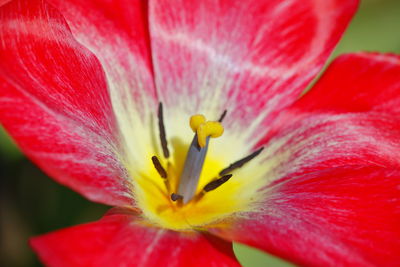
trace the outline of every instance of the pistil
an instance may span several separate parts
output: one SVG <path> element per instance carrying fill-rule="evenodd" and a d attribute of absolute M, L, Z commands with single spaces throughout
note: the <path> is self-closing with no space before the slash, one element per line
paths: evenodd
<path fill-rule="evenodd" d="M 178 190 L 178 194 L 183 197 L 183 203 L 186 204 L 194 197 L 198 184 L 200 176 L 204 163 L 211 137 L 215 138 L 221 136 L 224 130 L 220 122 L 210 121 L 206 121 L 205 117 L 199 114 L 191 117 L 190 121 L 190 125 L 195 134 L 188 151 L 183 170 L 180 178 Z"/>
<path fill-rule="evenodd" d="M 203 147 L 199 147 L 197 135 L 196 133 L 189 148 L 182 173 L 180 179 L 178 191 L 178 194 L 182 196 L 184 204 L 185 204 L 191 200 L 195 194 L 200 176 L 204 163 L 206 155 L 208 148 L 210 138 L 208 137 L 206 140 L 206 145 Z"/>

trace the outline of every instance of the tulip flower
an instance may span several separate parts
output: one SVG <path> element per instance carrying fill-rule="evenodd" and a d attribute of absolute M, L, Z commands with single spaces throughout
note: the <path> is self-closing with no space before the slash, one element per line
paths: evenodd
<path fill-rule="evenodd" d="M 253 246 L 301 265 L 320 266 L 394 266 L 400 263 L 400 56 L 388 54 L 368 53 L 347 54 L 336 59 L 308 93 L 300 95 L 318 74 L 357 8 L 356 0 L 247 0 L 243 1 L 195 0 L 142 1 L 136 0 L 14 0 L 0 3 L 0 121 L 27 156 L 51 177 L 93 201 L 114 207 L 99 221 L 71 227 L 34 238 L 29 242 L 44 264 L 51 266 L 239 266 L 232 250 L 232 241 Z"/>

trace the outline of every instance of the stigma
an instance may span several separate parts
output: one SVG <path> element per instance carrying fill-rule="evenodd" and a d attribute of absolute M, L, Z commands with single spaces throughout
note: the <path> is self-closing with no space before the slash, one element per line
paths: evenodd
<path fill-rule="evenodd" d="M 200 148 L 204 148 L 207 144 L 208 146 L 207 140 L 210 136 L 214 138 L 219 137 L 223 134 L 224 130 L 223 125 L 222 127 L 221 122 L 213 121 L 206 121 L 206 119 L 204 115 L 198 114 L 196 115 L 191 116 L 190 121 L 190 126 L 195 134 L 195 139 L 197 135 L 197 144 Z"/>

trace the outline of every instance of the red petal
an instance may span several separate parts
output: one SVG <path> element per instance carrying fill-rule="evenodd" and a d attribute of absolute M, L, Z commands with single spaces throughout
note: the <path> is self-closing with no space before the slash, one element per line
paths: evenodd
<path fill-rule="evenodd" d="M 292 115 L 288 111 L 278 118 L 278 123 L 288 124 L 277 132 L 264 148 L 264 165 L 269 167 L 263 178 L 272 182 L 270 187 L 264 188 L 265 200 L 258 214 L 243 214 L 248 220 L 235 226 L 235 229 L 226 229 L 220 234 L 226 238 L 258 247 L 303 265 L 326 266 L 346 266 L 393 265 L 400 260 L 400 228 L 398 223 L 400 219 L 400 173 L 399 169 L 400 133 L 400 121 L 387 114 L 373 112 L 340 114 L 296 113 L 292 110 Z"/>
<path fill-rule="evenodd" d="M 225 238 L 255 246 L 302 265 L 313 266 L 396 266 L 400 261 L 400 170 L 396 169 L 343 167 L 304 175 L 291 177 L 286 182 L 271 190 L 264 207 L 259 213 L 248 214 L 248 219 L 235 225 L 235 229 L 216 229 L 216 233 Z"/>
<path fill-rule="evenodd" d="M 307 173 L 333 167 L 348 166 L 371 166 L 400 167 L 399 153 L 400 149 L 400 120 L 389 115 L 375 112 L 336 114 L 302 113 L 298 111 L 291 110 L 284 113 L 277 119 L 279 126 L 271 130 L 273 137 L 263 145 L 267 148 L 261 156 L 270 162 L 267 166 L 272 166 L 273 169 L 267 169 L 269 180 L 277 181 L 282 178 L 301 173 Z"/>
<path fill-rule="evenodd" d="M 155 90 L 152 69 L 150 46 L 147 23 L 147 1 L 135 0 L 47 0 L 62 13 L 71 29 L 73 36 L 96 56 L 99 60 L 105 73 L 113 109 L 119 128 L 119 139 L 121 146 L 121 157 L 127 166 L 135 166 L 134 170 L 130 169 L 130 176 L 135 177 L 145 170 L 141 169 L 148 165 L 149 158 L 158 152 L 154 150 L 154 133 L 153 124 L 158 102 Z"/>
<path fill-rule="evenodd" d="M 115 122 L 103 71 L 97 59 L 73 39 L 61 15 L 53 8 L 42 1 L 30 0 L 12 1 L 0 8 L 0 34 L 2 38 L 0 45 L 0 118 L 2 123 L 25 153 L 44 170 L 58 181 L 73 188 L 92 200 L 115 205 L 123 205 L 129 203 L 126 197 L 129 191 L 124 184 L 124 175 L 114 152 L 116 147 L 113 135 L 115 131 Z"/>
<path fill-rule="evenodd" d="M 31 240 L 31 245 L 45 264 L 49 266 L 151 266 L 240 266 L 236 260 L 232 248 L 232 244 L 221 239 L 200 233 L 195 232 L 181 233 L 163 229 L 147 227 L 131 215 L 116 214 L 107 216 L 97 222 L 72 227 L 37 237 Z"/>
<path fill-rule="evenodd" d="M 234 4 L 230 1 L 204 1 L 183 0 L 179 1 L 153 1 L 149 2 L 150 29 L 156 82 L 160 97 L 170 109 L 176 108 L 180 112 L 191 114 L 198 112 L 210 113 L 208 117 L 216 119 L 225 108 L 229 111 L 225 125 L 243 123 L 247 129 L 251 120 L 258 124 L 262 118 L 267 117 L 266 124 L 283 108 L 293 102 L 304 88 L 319 71 L 338 40 L 356 9 L 357 1 L 339 0 L 316 1 L 310 0 L 281 1 L 277 0 L 260 0 L 242 1 L 238 4 Z"/>
<path fill-rule="evenodd" d="M 371 110 L 383 112 L 396 113 L 400 113 L 400 56 L 388 54 L 366 53 L 344 55 L 338 58 L 332 63 L 313 89 L 309 92 L 296 104 L 296 108 L 309 112 L 322 111 L 362 112 Z"/>
<path fill-rule="evenodd" d="M 347 55 L 339 58 L 333 63 L 311 91 L 289 108 L 283 111 L 271 127 L 267 129 L 269 133 L 260 144 L 272 147 L 265 156 L 282 160 L 275 171 L 282 177 L 292 173 L 307 172 L 327 168 L 348 165 L 400 166 L 400 160 L 398 153 L 400 149 L 400 121 L 398 116 L 400 101 L 400 64 L 399 57 L 389 55 L 367 54 Z"/>
<path fill-rule="evenodd" d="M 149 116 L 148 112 L 156 110 L 156 96 L 153 79 L 150 46 L 147 25 L 147 2 L 139 0 L 47 0 L 60 11 L 65 18 L 75 38 L 97 56 L 105 71 L 109 84 L 111 94 L 122 103 L 114 104 L 121 106 L 126 105 L 125 109 L 129 112 L 135 111 L 145 117 Z"/>
<path fill-rule="evenodd" d="M 398 118 L 398 111 L 400 87 L 398 79 L 400 72 L 398 57 L 387 55 L 375 55 L 362 54 L 344 56 L 335 61 L 311 92 L 280 114 L 266 139 L 265 165 L 274 167 L 264 176 L 273 181 L 270 187 L 265 188 L 266 198 L 264 205 L 258 213 L 245 215 L 247 219 L 235 225 L 233 229 L 213 230 L 226 238 L 256 246 L 303 265 L 327 266 L 395 266 L 400 260 L 400 161 L 399 157 L 400 145 L 400 122 Z"/>

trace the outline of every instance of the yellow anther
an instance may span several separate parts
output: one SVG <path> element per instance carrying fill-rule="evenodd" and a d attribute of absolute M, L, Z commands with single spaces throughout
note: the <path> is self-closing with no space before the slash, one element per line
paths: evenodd
<path fill-rule="evenodd" d="M 224 129 L 220 122 L 210 121 L 200 124 L 197 130 L 198 143 L 200 147 L 205 147 L 206 145 L 207 137 L 210 137 L 215 138 L 220 136 L 224 133 Z"/>
<path fill-rule="evenodd" d="M 196 133 L 200 125 L 206 122 L 206 119 L 204 115 L 198 114 L 196 115 L 191 116 L 190 121 L 190 126 L 193 131 L 194 132 Z"/>

